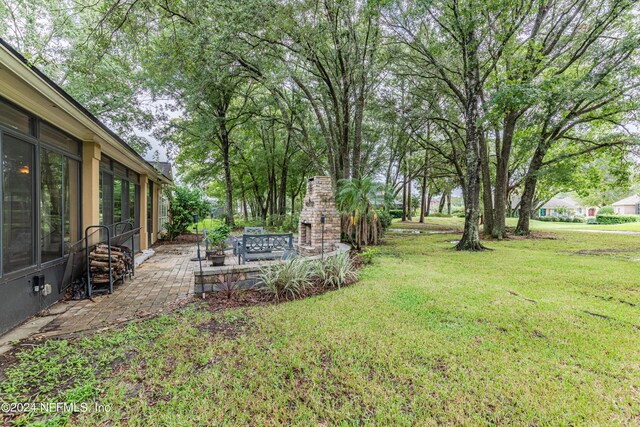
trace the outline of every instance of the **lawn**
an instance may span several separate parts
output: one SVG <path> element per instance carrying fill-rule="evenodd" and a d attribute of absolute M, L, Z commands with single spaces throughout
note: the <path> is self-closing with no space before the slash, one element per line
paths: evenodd
<path fill-rule="evenodd" d="M 640 425 L 640 237 L 625 235 L 558 232 L 541 238 L 488 243 L 494 251 L 470 254 L 452 251 L 455 234 L 389 234 L 373 265 L 362 270 L 360 283 L 315 297 L 276 305 L 211 312 L 205 302 L 196 303 L 177 312 L 81 340 L 55 341 L 20 352 L 14 365 L 4 370 L 0 395 L 4 401 L 88 401 L 110 406 L 110 412 L 88 411 L 68 420 L 75 425 L 121 424 L 138 425 L 474 425 Z M 435 227 L 453 225 L 444 221 Z"/>
<path fill-rule="evenodd" d="M 198 223 L 197 222 L 198 233 L 202 233 L 204 229 L 210 229 L 218 226 L 222 223 L 219 219 L 205 218 L 204 219 L 200 219 Z M 196 224 L 194 224 L 188 227 L 190 232 L 195 233 L 196 228 Z"/>
<path fill-rule="evenodd" d="M 640 222 L 612 225 L 603 225 L 580 223 L 552 222 L 530 220 L 531 231 L 574 231 L 578 230 L 619 231 L 623 231 L 640 232 Z M 428 217 L 425 224 L 418 223 L 416 219 L 412 222 L 403 222 L 396 219 L 393 224 L 394 228 L 423 229 L 458 230 L 462 230 L 464 223 L 464 218 L 454 217 Z M 507 218 L 506 223 L 508 227 L 516 228 L 517 223 L 517 218 Z"/>

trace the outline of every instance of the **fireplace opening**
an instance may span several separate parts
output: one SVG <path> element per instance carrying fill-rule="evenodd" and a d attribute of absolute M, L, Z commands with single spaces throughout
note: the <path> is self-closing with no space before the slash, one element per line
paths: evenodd
<path fill-rule="evenodd" d="M 303 223 L 301 228 L 300 231 L 300 240 L 301 244 L 307 246 L 311 246 L 311 238 L 312 232 L 311 234 L 312 227 L 311 229 L 311 224 L 307 223 Z"/>

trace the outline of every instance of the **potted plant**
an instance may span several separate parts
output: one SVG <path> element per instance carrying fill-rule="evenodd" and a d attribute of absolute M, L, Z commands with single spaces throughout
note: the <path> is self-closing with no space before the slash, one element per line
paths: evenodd
<path fill-rule="evenodd" d="M 225 256 L 224 252 L 227 240 L 230 234 L 231 230 L 229 226 L 225 224 L 220 224 L 220 225 L 208 231 L 206 239 L 209 249 L 206 253 L 208 259 L 212 262 L 211 266 L 220 266 L 224 265 L 224 260 Z"/>

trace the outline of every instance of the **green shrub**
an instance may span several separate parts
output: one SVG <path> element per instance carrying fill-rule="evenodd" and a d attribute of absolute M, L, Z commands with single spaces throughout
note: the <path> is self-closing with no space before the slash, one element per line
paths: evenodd
<path fill-rule="evenodd" d="M 597 210 L 597 215 L 613 215 L 615 212 L 613 206 L 605 206 Z"/>
<path fill-rule="evenodd" d="M 241 218 L 235 220 L 235 230 L 242 231 L 246 227 L 263 227 L 267 230 L 280 233 L 293 232 L 298 232 L 299 212 L 293 215 L 289 214 L 281 215 L 267 215 L 265 222 L 260 218 L 252 218 L 245 220 Z"/>
<path fill-rule="evenodd" d="M 315 263 L 313 273 L 316 283 L 322 287 L 336 288 L 340 288 L 345 285 L 353 282 L 357 277 L 354 265 L 349 253 L 345 252 L 332 257 L 326 258 Z"/>
<path fill-rule="evenodd" d="M 201 218 L 205 218 L 210 210 L 210 206 L 208 202 L 204 201 L 202 192 L 197 189 L 191 189 L 186 187 L 174 186 L 167 190 L 167 195 L 169 199 L 169 221 L 167 224 L 168 239 L 172 240 L 177 236 L 188 232 L 189 228 L 193 222 L 193 214 L 197 214 Z"/>
<path fill-rule="evenodd" d="M 388 211 L 390 215 L 393 219 L 397 219 L 402 218 L 403 211 L 400 209 L 392 209 Z"/>
<path fill-rule="evenodd" d="M 263 222 L 261 219 L 257 218 L 255 219 L 251 218 L 247 220 L 241 219 L 235 219 L 235 226 L 234 228 L 242 230 L 245 227 L 257 227 L 264 226 Z"/>
<path fill-rule="evenodd" d="M 391 226 L 393 217 L 391 215 L 387 210 L 382 209 L 377 211 L 378 216 L 384 230 L 388 229 Z"/>
<path fill-rule="evenodd" d="M 598 224 L 610 225 L 615 224 L 623 224 L 627 223 L 640 222 L 640 215 L 602 215 L 598 212 L 597 216 L 596 216 Z"/>
<path fill-rule="evenodd" d="M 301 295 L 311 286 L 312 268 L 312 263 L 301 258 L 296 258 L 291 260 L 262 268 L 259 275 L 259 279 L 262 284 L 262 289 L 274 296 L 277 301 L 283 298 L 295 298 Z"/>
<path fill-rule="evenodd" d="M 578 223 L 585 223 L 586 219 L 584 217 L 574 216 L 576 217 L 560 216 L 545 216 L 547 217 L 542 217 L 536 218 L 540 221 L 545 222 L 557 222 Z"/>
<path fill-rule="evenodd" d="M 218 255 L 224 255 L 225 245 L 227 240 L 231 232 L 231 228 L 225 224 L 221 224 L 216 227 L 208 230 L 206 239 L 207 243 L 207 246 L 216 251 Z"/>
<path fill-rule="evenodd" d="M 388 211 L 392 218 L 394 219 L 398 219 L 402 218 L 403 213 L 402 209 L 391 209 Z M 418 216 L 418 209 L 412 209 L 412 217 Z"/>
<path fill-rule="evenodd" d="M 375 257 L 379 254 L 379 250 L 376 248 L 368 247 L 370 248 L 365 248 L 359 255 L 364 265 L 368 265 L 372 264 Z"/>
<path fill-rule="evenodd" d="M 451 214 L 443 213 L 435 212 L 437 213 L 430 214 L 430 216 L 435 217 L 452 217 L 452 215 Z M 462 216 L 464 217 L 464 212 Z"/>

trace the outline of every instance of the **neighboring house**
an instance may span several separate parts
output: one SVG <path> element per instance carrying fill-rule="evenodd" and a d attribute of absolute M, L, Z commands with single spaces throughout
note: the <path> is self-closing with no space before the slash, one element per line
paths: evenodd
<path fill-rule="evenodd" d="M 612 204 L 615 214 L 640 214 L 640 195 L 633 195 Z"/>
<path fill-rule="evenodd" d="M 538 217 L 552 217 L 569 216 L 567 217 L 582 216 L 588 218 L 594 218 L 597 213 L 598 207 L 594 206 L 585 207 L 580 205 L 580 204 L 570 197 L 566 197 L 562 198 L 558 197 L 554 197 L 540 207 L 536 212 Z"/>
<path fill-rule="evenodd" d="M 124 141 L 0 38 L 0 150 L 2 157 L 0 168 L 1 209 L 0 220 L 0 334 L 61 299 L 73 279 L 82 277 L 82 258 L 85 228 L 94 225 L 106 225 L 114 235 L 121 234 L 126 230 L 123 223 L 131 224 L 138 232 L 134 237 L 135 250 L 144 249 L 157 240 L 161 187 L 171 184 L 171 179 L 144 159 Z M 99 242 L 100 233 L 95 233 L 89 237 L 90 245 Z"/>

